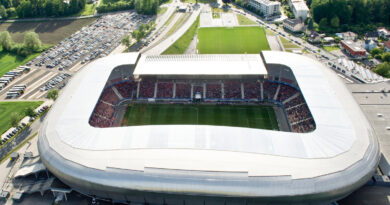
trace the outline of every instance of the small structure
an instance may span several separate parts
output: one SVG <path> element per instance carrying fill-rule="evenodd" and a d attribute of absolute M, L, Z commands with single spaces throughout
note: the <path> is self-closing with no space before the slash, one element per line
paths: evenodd
<path fill-rule="evenodd" d="M 373 40 L 365 40 L 363 43 L 363 48 L 367 50 L 367 51 L 371 51 L 372 49 L 377 47 L 377 45 L 375 41 Z"/>
<path fill-rule="evenodd" d="M 288 3 L 296 19 L 300 19 L 304 21 L 305 21 L 309 14 L 309 9 L 306 4 L 304 0 L 289 0 L 289 2 Z"/>
<path fill-rule="evenodd" d="M 287 30 L 294 33 L 301 32 L 303 31 L 305 27 L 304 22 L 300 19 L 288 19 L 288 18 L 283 21 L 283 27 Z"/>
<path fill-rule="evenodd" d="M 351 40 L 341 40 L 340 43 L 341 47 L 351 56 L 354 58 L 358 58 L 358 59 L 366 57 L 366 50 L 359 45 L 358 43 L 354 42 Z"/>
<path fill-rule="evenodd" d="M 19 156 L 19 153 L 15 152 L 13 152 L 10 157 L 11 158 L 11 162 L 12 161 L 16 160 Z"/>
<path fill-rule="evenodd" d="M 9 196 L 9 192 L 7 191 L 3 191 L 5 190 L 1 191 L 0 192 L 0 201 L 6 201 Z"/>
<path fill-rule="evenodd" d="M 178 12 L 186 12 L 187 10 L 187 6 L 186 5 L 182 5 L 178 7 Z"/>
<path fill-rule="evenodd" d="M 309 34 L 308 35 L 308 39 L 307 39 L 310 43 L 314 44 L 319 43 L 321 42 L 321 38 L 320 34 L 314 31 L 313 31 Z"/>
<path fill-rule="evenodd" d="M 356 33 L 352 32 L 343 32 L 345 33 L 341 33 L 342 39 L 344 40 L 348 40 L 355 41 L 357 39 L 358 35 Z"/>
<path fill-rule="evenodd" d="M 390 52 L 390 40 L 386 41 L 384 44 L 384 48 L 385 52 Z"/>
<path fill-rule="evenodd" d="M 380 26 L 377 30 L 379 36 L 385 39 L 389 39 L 390 37 L 390 31 L 388 29 L 381 27 Z"/>
<path fill-rule="evenodd" d="M 16 192 L 16 193 L 12 195 L 12 200 L 16 202 L 20 202 L 22 199 L 23 193 L 19 192 Z"/>
<path fill-rule="evenodd" d="M 324 39 L 324 43 L 332 43 L 336 40 L 332 37 L 324 37 L 323 41 Z"/>

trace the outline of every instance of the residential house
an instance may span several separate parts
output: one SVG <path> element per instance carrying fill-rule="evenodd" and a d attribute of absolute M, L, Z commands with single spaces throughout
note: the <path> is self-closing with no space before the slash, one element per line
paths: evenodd
<path fill-rule="evenodd" d="M 364 39 L 367 40 L 372 40 L 377 41 L 379 37 L 379 33 L 376 31 L 370 31 L 366 33 Z"/>
<path fill-rule="evenodd" d="M 385 52 L 390 52 L 390 40 L 386 41 L 384 44 L 384 48 Z"/>
<path fill-rule="evenodd" d="M 377 47 L 377 43 L 373 40 L 367 40 L 369 39 L 365 40 L 364 39 L 363 45 L 362 45 L 364 49 L 368 50 L 366 51 L 371 51 L 372 49 Z"/>
<path fill-rule="evenodd" d="M 283 27 L 287 30 L 294 33 L 300 32 L 304 31 L 305 26 L 303 21 L 300 19 L 288 19 L 288 18 L 283 21 Z"/>
<path fill-rule="evenodd" d="M 314 31 L 312 31 L 312 32 L 308 34 L 307 39 L 307 41 L 313 44 L 320 43 L 321 43 L 321 38 L 320 34 Z"/>
<path fill-rule="evenodd" d="M 381 27 L 377 29 L 379 36 L 385 39 L 390 39 L 390 31 L 385 28 Z"/>
<path fill-rule="evenodd" d="M 342 39 L 347 41 L 348 40 L 355 41 L 357 39 L 358 35 L 356 33 L 352 32 L 343 32 L 345 33 L 341 33 L 342 37 Z"/>

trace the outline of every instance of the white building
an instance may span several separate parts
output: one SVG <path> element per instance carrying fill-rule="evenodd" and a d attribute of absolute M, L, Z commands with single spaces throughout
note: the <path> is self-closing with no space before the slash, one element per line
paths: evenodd
<path fill-rule="evenodd" d="M 375 41 L 371 40 L 366 40 L 362 43 L 364 44 L 362 45 L 364 49 L 368 50 L 366 51 L 371 51 L 372 49 L 377 47 L 377 43 L 376 45 Z"/>
<path fill-rule="evenodd" d="M 283 22 L 283 27 L 288 30 L 292 32 L 301 32 L 303 31 L 305 26 L 304 25 L 303 21 L 299 19 L 285 19 Z"/>
<path fill-rule="evenodd" d="M 281 5 L 280 2 L 267 0 L 249 0 L 248 2 L 250 6 L 254 7 L 254 8 L 263 13 L 265 17 L 269 17 L 271 16 L 278 15 L 281 13 L 280 10 Z"/>
<path fill-rule="evenodd" d="M 289 5 L 296 19 L 300 18 L 304 21 L 308 17 L 309 13 L 309 9 L 304 1 L 305 0 L 290 0 L 289 3 Z"/>

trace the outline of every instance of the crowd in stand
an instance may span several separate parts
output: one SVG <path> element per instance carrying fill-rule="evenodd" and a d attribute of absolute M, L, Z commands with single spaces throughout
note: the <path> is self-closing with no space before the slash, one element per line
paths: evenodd
<path fill-rule="evenodd" d="M 258 82 L 245 82 L 243 83 L 244 87 L 244 98 L 247 99 L 260 99 L 261 97 L 260 83 Z"/>
<path fill-rule="evenodd" d="M 241 86 L 241 82 L 239 81 L 227 81 L 223 83 L 224 85 L 224 98 L 229 99 L 241 99 L 242 97 Z"/>
<path fill-rule="evenodd" d="M 221 84 L 219 83 L 217 84 L 206 84 L 206 98 L 213 98 L 218 99 L 222 98 Z"/>
<path fill-rule="evenodd" d="M 256 81 L 246 81 L 232 80 L 209 82 L 205 81 L 199 82 L 185 82 L 165 81 L 143 80 L 136 82 L 130 78 L 130 80 L 122 81 L 115 79 L 111 81 L 115 83 L 106 87 L 101 96 L 95 109 L 90 121 L 91 125 L 99 127 L 106 127 L 112 125 L 114 112 L 114 107 L 121 99 L 119 98 L 131 99 L 137 96 L 141 99 L 148 98 L 152 98 L 156 95 L 157 98 L 162 99 L 176 98 L 177 99 L 189 99 L 199 92 L 203 96 L 204 88 L 206 91 L 206 99 L 217 99 L 220 101 L 234 99 L 251 99 L 264 100 L 268 99 L 283 104 L 291 127 L 294 132 L 308 132 L 315 129 L 315 124 L 308 107 L 300 91 L 286 83 L 265 80 L 262 84 Z M 262 99 L 262 91 L 265 99 Z"/>
<path fill-rule="evenodd" d="M 191 98 L 191 84 L 187 83 L 176 83 L 175 97 L 178 98 Z"/>

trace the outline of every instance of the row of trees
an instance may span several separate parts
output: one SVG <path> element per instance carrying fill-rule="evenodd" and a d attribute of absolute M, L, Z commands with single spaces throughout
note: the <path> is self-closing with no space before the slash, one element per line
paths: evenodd
<path fill-rule="evenodd" d="M 35 52 L 41 52 L 42 50 L 42 44 L 40 40 L 38 35 L 34 32 L 29 32 L 24 35 L 24 40 L 23 44 L 19 44 L 14 42 L 11 37 L 8 31 L 2 31 L 4 32 L 0 32 L 0 45 L 4 51 L 17 54 L 18 55 L 23 56 L 27 56 Z"/>
<path fill-rule="evenodd" d="M 28 107 L 22 112 L 24 113 L 19 113 L 15 112 L 11 114 L 10 119 L 10 123 L 12 127 L 16 127 L 19 126 L 19 123 L 23 116 L 35 117 L 38 114 L 34 111 L 34 107 Z"/>
<path fill-rule="evenodd" d="M 122 39 L 121 43 L 127 47 L 129 49 L 132 45 L 131 40 L 134 39 L 138 42 L 143 38 L 149 33 L 150 33 L 153 28 L 154 24 L 154 22 L 150 22 L 146 24 L 140 24 L 140 25 L 137 30 L 134 30 L 131 34 L 131 36 L 126 36 Z"/>
<path fill-rule="evenodd" d="M 68 4 L 62 0 L 0 0 L 0 14 L 2 18 L 12 17 L 16 15 L 20 18 L 33 17 L 50 17 L 55 16 L 53 17 L 65 16 L 77 13 L 78 12 L 85 8 L 86 0 L 70 0 Z"/>
<path fill-rule="evenodd" d="M 160 4 L 167 2 L 169 0 L 111 0 L 111 2 L 101 4 L 96 10 L 100 13 L 116 11 L 123 10 L 136 9 L 137 12 L 141 14 L 152 15 L 153 15 L 157 14 L 158 10 Z"/>
<path fill-rule="evenodd" d="M 307 0 L 308 5 L 310 5 L 310 10 L 315 22 L 319 23 L 319 30 L 327 32 L 333 32 L 351 30 L 360 33 L 364 32 L 368 30 L 372 30 L 376 28 L 376 26 L 383 26 L 390 25 L 390 0 Z"/>

